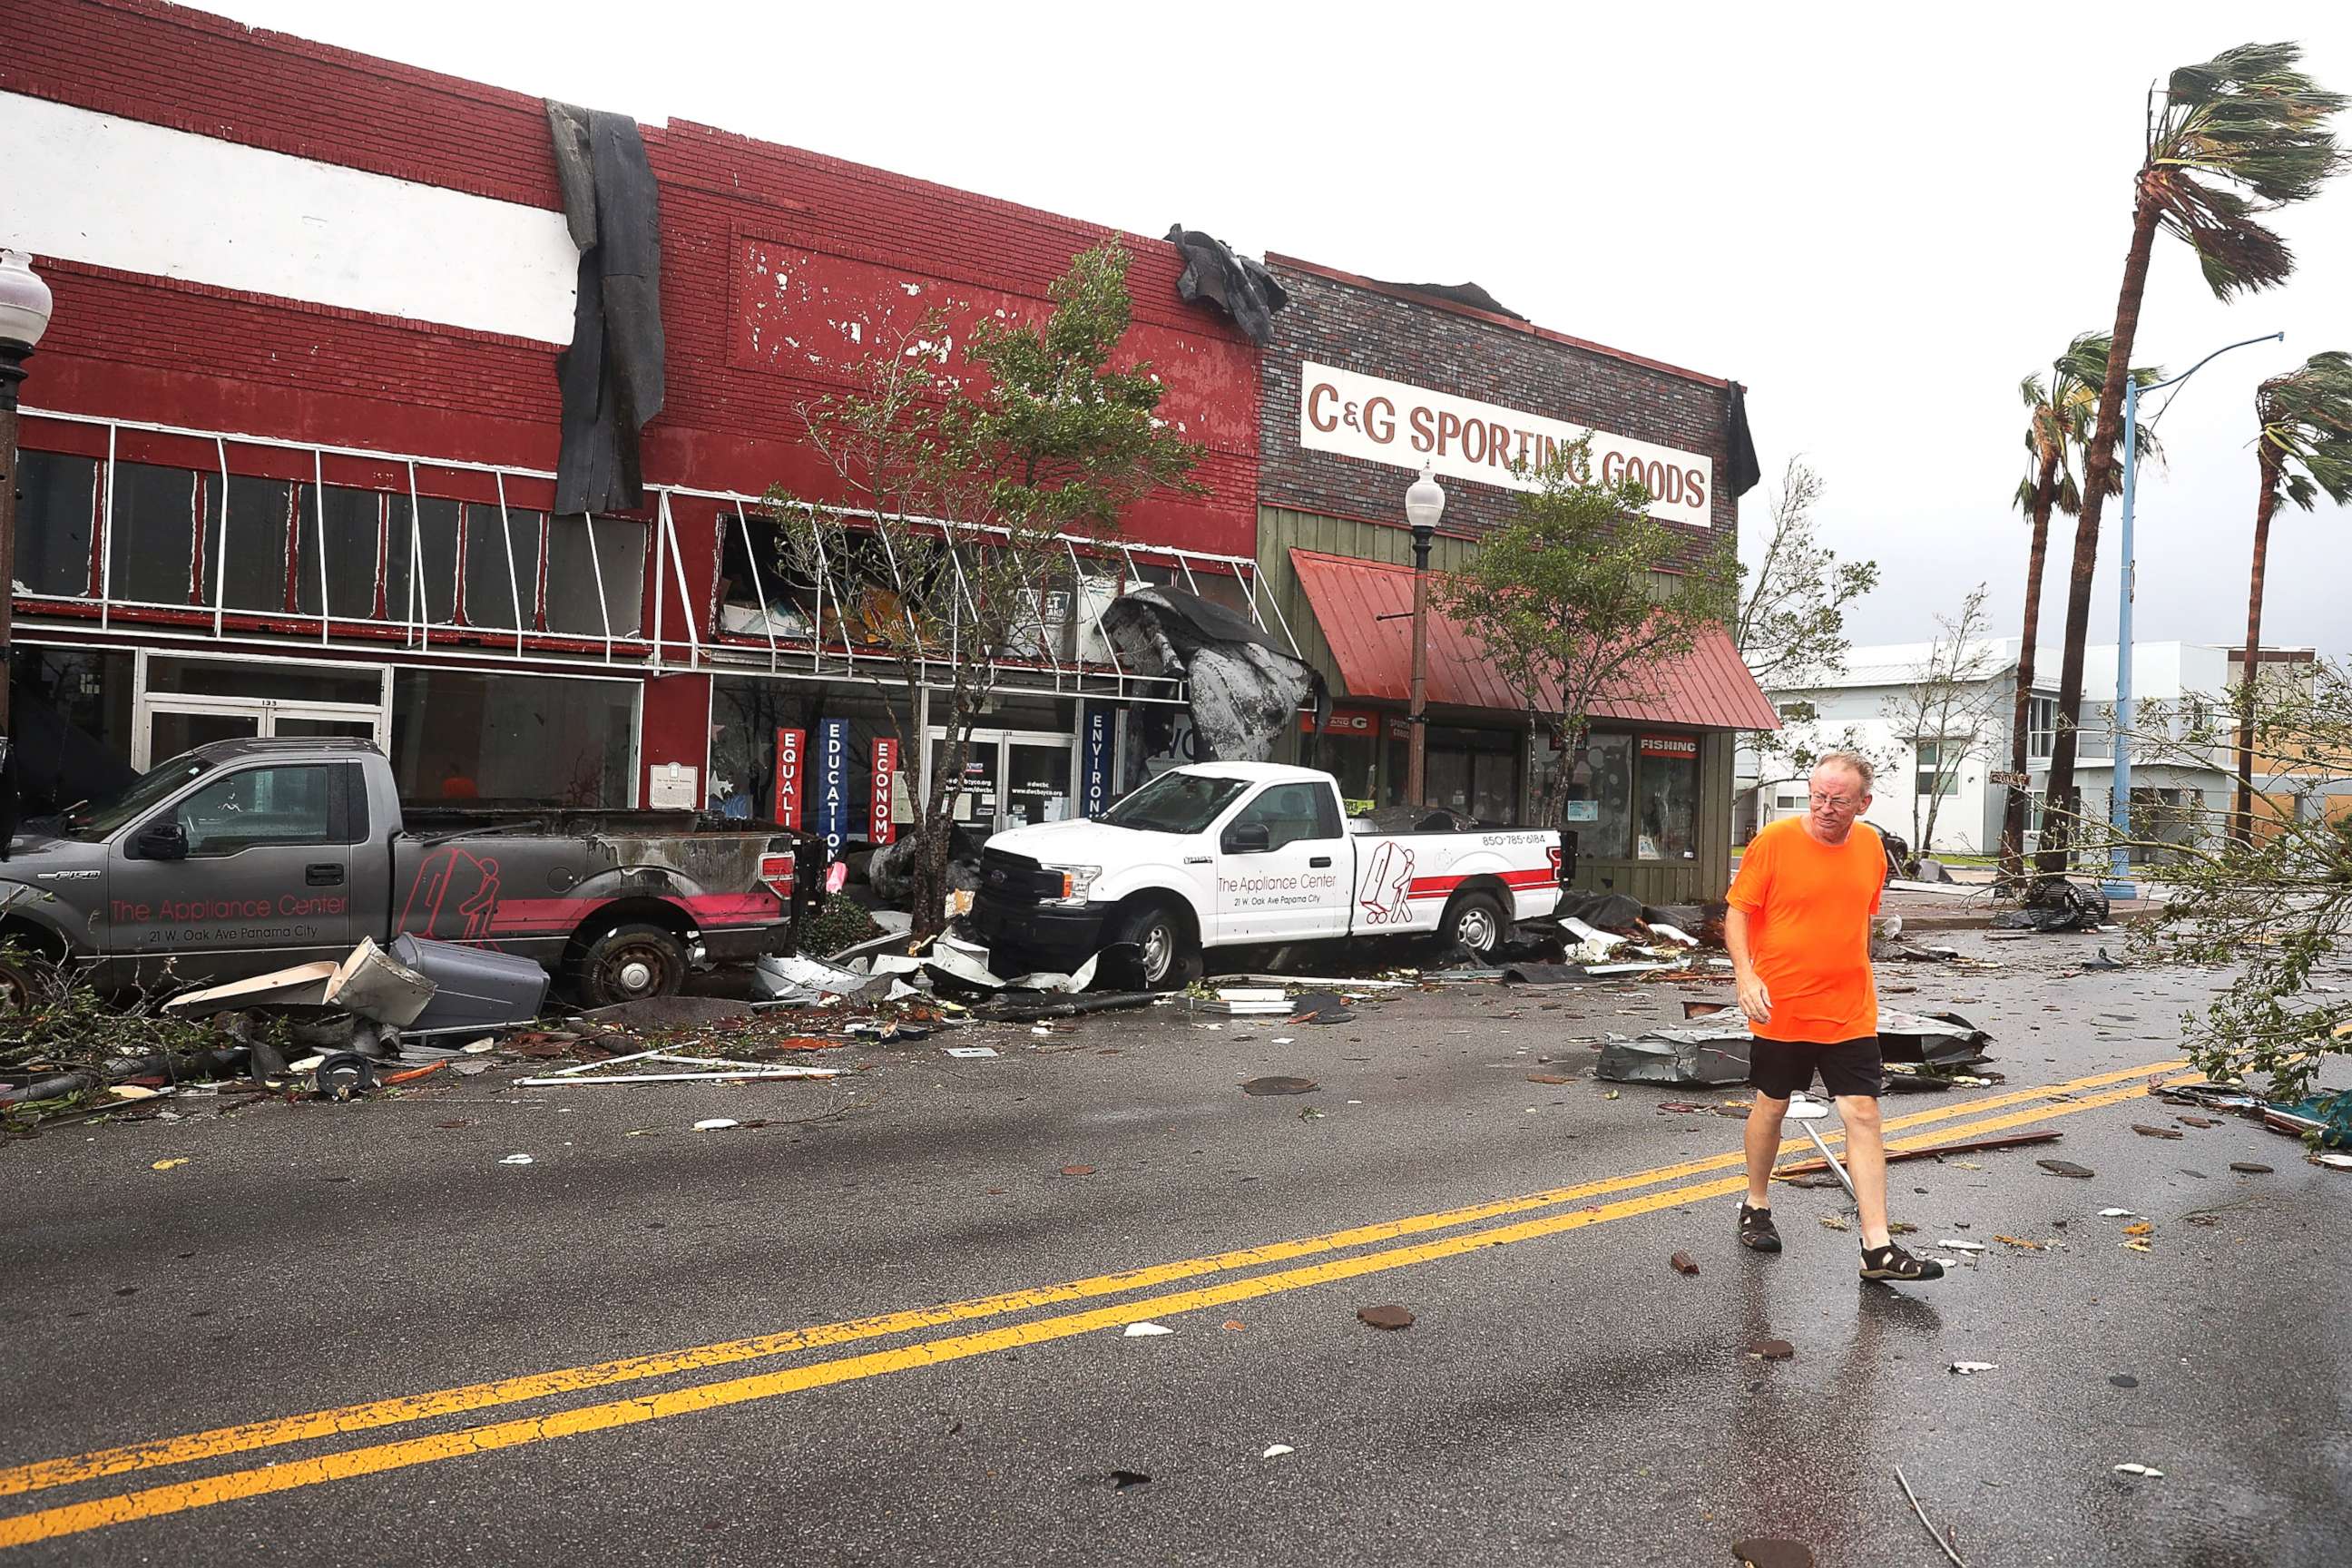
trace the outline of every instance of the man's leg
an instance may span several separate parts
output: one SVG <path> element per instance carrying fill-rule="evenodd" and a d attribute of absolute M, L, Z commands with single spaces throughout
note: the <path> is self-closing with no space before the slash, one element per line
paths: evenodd
<path fill-rule="evenodd" d="M 1790 1101 L 1786 1097 L 1773 1098 L 1759 1089 L 1754 1093 L 1745 1126 L 1745 1150 L 1748 1187 L 1747 1202 L 1751 1208 L 1769 1208 L 1769 1178 L 1782 1139 L 1782 1125 Z"/>
<path fill-rule="evenodd" d="M 1845 1131 L 1846 1166 L 1854 1189 L 1860 1216 L 1863 1246 L 1872 1248 L 1886 1246 L 1890 1240 L 1886 1200 L 1885 1148 L 1878 1100 L 1874 1095 L 1840 1095 L 1833 1100 Z"/>

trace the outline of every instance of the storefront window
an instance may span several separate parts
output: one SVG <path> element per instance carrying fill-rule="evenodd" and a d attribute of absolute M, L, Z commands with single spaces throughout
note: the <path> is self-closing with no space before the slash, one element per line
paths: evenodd
<path fill-rule="evenodd" d="M 410 497 L 393 497 L 386 577 L 387 618 L 397 621 L 447 625 L 457 622 L 458 536 L 460 502 L 435 498 L 419 498 L 415 510 L 422 526 L 412 528 Z M 412 571 L 417 574 L 412 588 Z"/>
<path fill-rule="evenodd" d="M 194 556 L 196 476 L 189 470 L 121 461 L 116 465 L 110 507 L 108 593 L 110 599 L 184 607 L 190 603 Z"/>
<path fill-rule="evenodd" d="M 1378 800 L 1375 788 L 1382 716 L 1375 710 L 1335 709 L 1320 732 L 1316 732 L 1312 715 L 1301 715 L 1302 753 L 1306 765 L 1329 772 L 1336 779 L 1351 816 L 1370 811 Z"/>
<path fill-rule="evenodd" d="M 1587 733 L 1570 761 L 1561 828 L 1575 833 L 1580 855 L 1612 858 L 1627 858 L 1633 849 L 1633 737 L 1622 734 Z"/>
<path fill-rule="evenodd" d="M 1644 736 L 1640 738 L 1636 797 L 1640 808 L 1635 858 L 1645 860 L 1696 859 L 1698 804 L 1698 741 L 1694 738 Z"/>
<path fill-rule="evenodd" d="M 549 521 L 546 605 L 546 627 L 551 632 L 597 637 L 635 637 L 640 628 L 647 530 L 645 524 L 610 519 L 562 516 Z M 601 574 L 602 610 L 597 598 Z"/>
<path fill-rule="evenodd" d="M 302 614 L 319 615 L 322 574 L 331 616 L 367 620 L 375 616 L 377 574 L 383 531 L 381 494 L 331 485 L 324 489 L 326 523 L 322 541 L 319 520 L 320 488 L 309 485 L 299 489 L 296 583 L 296 605 Z"/>
<path fill-rule="evenodd" d="M 489 629 L 533 629 L 537 625 L 537 591 L 540 571 L 540 513 L 494 505 L 469 504 L 466 509 L 466 542 L 464 569 L 465 615 L 468 626 Z M 501 539 L 501 511 L 505 520 L 505 541 Z"/>
<path fill-rule="evenodd" d="M 227 489 L 227 526 L 224 543 L 218 477 L 206 475 L 205 486 L 205 579 L 197 599 L 212 605 L 217 589 L 224 608 L 283 613 L 287 603 L 288 541 L 293 487 L 283 481 L 232 476 Z"/>
<path fill-rule="evenodd" d="M 1430 726 L 1427 742 L 1426 764 L 1428 801 L 1486 823 L 1506 825 L 1517 822 L 1518 814 L 1521 732 L 1517 731 Z"/>
<path fill-rule="evenodd" d="M 29 593 L 79 597 L 89 595 L 92 533 L 98 463 L 89 458 L 26 451 L 19 458 L 18 477 L 21 489 L 16 563 L 16 578 Z"/>
<path fill-rule="evenodd" d="M 436 669 L 402 669 L 395 674 L 391 752 L 402 797 L 425 802 L 494 800 L 584 807 L 625 807 L 629 803 L 639 683 Z"/>
<path fill-rule="evenodd" d="M 101 798 L 126 785 L 135 776 L 131 766 L 135 657 L 132 653 L 37 647 L 18 643 L 10 647 L 11 733 L 20 792 L 19 816 L 49 814 L 80 800 Z"/>

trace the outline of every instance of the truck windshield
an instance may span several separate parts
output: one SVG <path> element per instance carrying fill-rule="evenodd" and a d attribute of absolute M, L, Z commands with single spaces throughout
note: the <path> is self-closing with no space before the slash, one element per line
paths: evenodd
<path fill-rule="evenodd" d="M 1113 825 L 1136 830 L 1189 835 L 1204 831 L 1229 804 L 1247 787 L 1247 781 L 1171 771 L 1152 780 L 1115 805 L 1101 820 Z"/>
<path fill-rule="evenodd" d="M 142 775 L 116 795 L 101 801 L 81 803 L 64 813 L 64 837 L 84 841 L 101 839 L 148 813 L 159 801 L 212 767 L 211 762 L 197 758 L 184 758 L 162 765 Z"/>

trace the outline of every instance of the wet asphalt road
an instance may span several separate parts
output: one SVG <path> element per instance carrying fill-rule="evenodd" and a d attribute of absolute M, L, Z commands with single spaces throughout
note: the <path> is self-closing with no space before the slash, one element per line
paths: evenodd
<path fill-rule="evenodd" d="M 2057 1145 L 1894 1167 L 1896 1217 L 1989 1248 L 1940 1283 L 1863 1287 L 1840 1192 L 1780 1189 L 1781 1258 L 1740 1253 L 1724 1186 L 1740 1134 L 1737 1120 L 1655 1108 L 1727 1094 L 1596 1084 L 1586 1038 L 1678 1018 L 1688 984 L 1530 997 L 1482 986 L 1397 996 L 1331 1028 L 1189 1019 L 1175 1008 L 1100 1017 L 1049 1037 L 997 1028 L 998 1059 L 950 1060 L 925 1044 L 838 1053 L 862 1070 L 834 1084 L 512 1089 L 520 1067 L 354 1107 L 258 1105 L 231 1117 L 58 1131 L 1 1149 L 0 1308 L 9 1376 L 0 1412 L 0 1538 L 55 1528 L 0 1563 L 1729 1563 L 1731 1542 L 1759 1534 L 1803 1541 L 1824 1565 L 1945 1563 L 1894 1481 L 1897 1465 L 1971 1564 L 2340 1563 L 2352 1523 L 2352 1181 L 2250 1122 L 2186 1128 L 2130 1074 L 2058 1100 L 2022 1092 L 2172 1060 L 2178 1014 L 2217 982 L 2195 970 L 2064 976 L 2080 938 L 2004 943 L 1958 936 L 2000 972 L 1888 967 L 1889 1006 L 1959 1009 L 1993 1031 L 2003 1087 L 1890 1099 L 1889 1119 L 1933 1112 L 1937 1129 L 2062 1130 Z M 295 1439 L 26 1489 L 26 1465 L 121 1445 L 1087 1279 L 1582 1184 L 1608 1186 L 1499 1214 L 1094 1286 L 632 1381 L 502 1389 L 507 1401 Z M 1318 1079 L 1313 1095 L 1254 1099 L 1238 1081 L 1276 1072 Z M 1357 1309 L 1395 1301 L 1418 1316 L 1399 1333 L 1366 1328 Z M 2113 1205 L 2147 1216 L 2151 1252 L 2129 1251 Z M 2042 1154 L 2093 1167 L 2087 1182 L 2043 1173 Z M 696 1119 L 724 1115 L 770 1125 L 696 1134 Z M 1795 1346 L 1784 1363 L 1745 1352 L 1768 1334 Z"/>

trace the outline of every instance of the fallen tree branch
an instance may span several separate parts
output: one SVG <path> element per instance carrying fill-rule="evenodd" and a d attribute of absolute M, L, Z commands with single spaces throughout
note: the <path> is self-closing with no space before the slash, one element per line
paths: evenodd
<path fill-rule="evenodd" d="M 1887 1163 L 1953 1154 L 2027 1146 L 2058 1141 L 2063 1135 L 2057 1131 L 2045 1131 L 2026 1133 L 2010 1134 L 1916 1149 L 1888 1149 L 1884 1156 Z M 1831 1169 L 1826 1162 L 1813 1161 L 1799 1165 L 1780 1167 L 1772 1173 L 1778 1178 L 1824 1173 Z"/>

